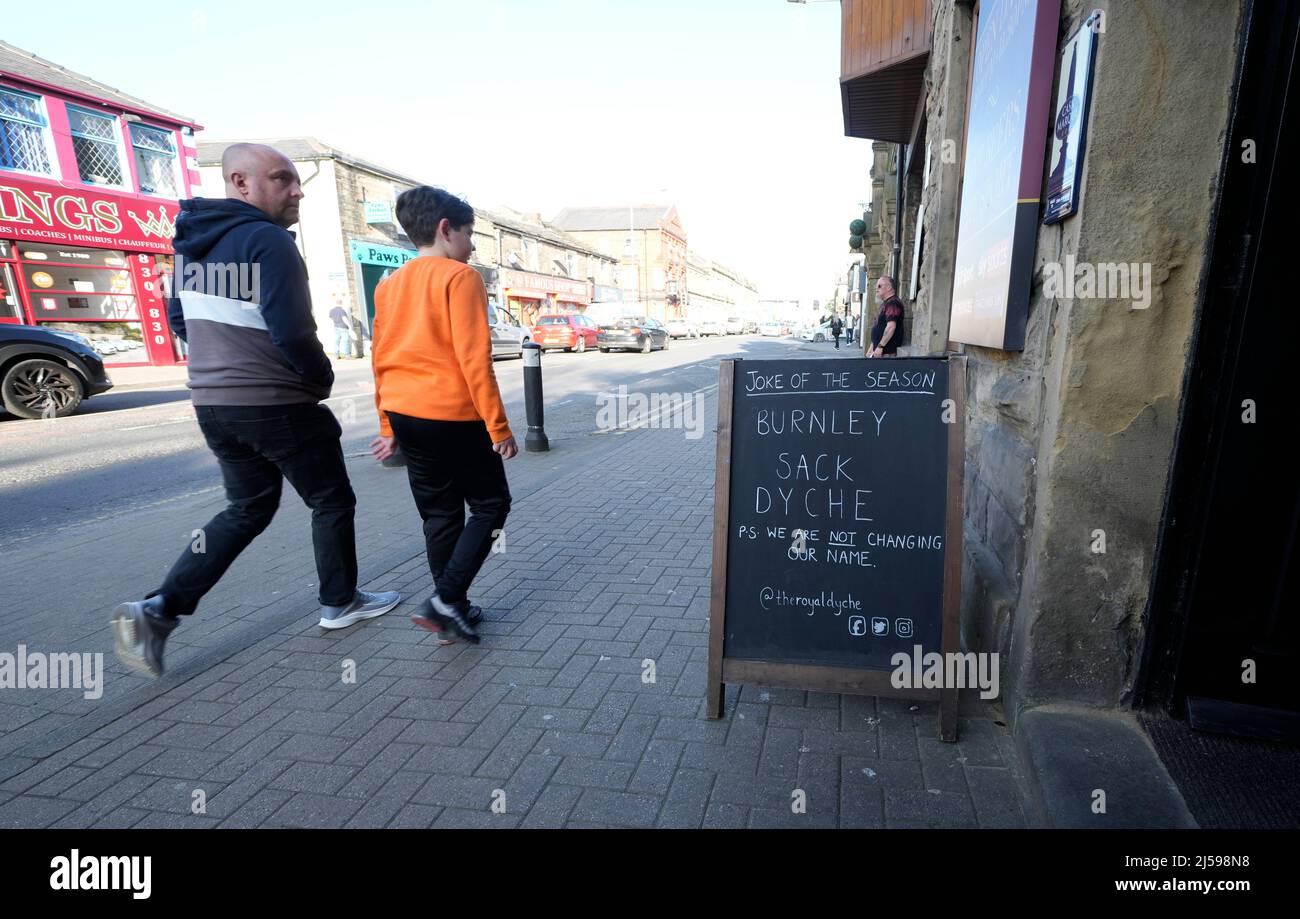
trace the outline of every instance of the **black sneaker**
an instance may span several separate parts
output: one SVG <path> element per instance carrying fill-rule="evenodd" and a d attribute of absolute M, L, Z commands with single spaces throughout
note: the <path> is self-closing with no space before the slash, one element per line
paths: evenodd
<path fill-rule="evenodd" d="M 471 607 L 466 600 L 456 604 L 447 604 L 435 593 L 412 619 L 413 623 L 435 632 L 446 633 L 465 640 L 473 644 L 479 644 L 481 639 L 470 620 Z"/>
<path fill-rule="evenodd" d="M 468 611 L 466 618 L 471 625 L 476 626 L 482 621 L 483 615 L 483 611 L 481 607 L 472 604 L 468 606 Z M 433 586 L 436 594 L 437 589 L 437 578 L 435 576 Z"/>
<path fill-rule="evenodd" d="M 118 606 L 111 621 L 115 640 L 115 654 L 122 663 L 133 670 L 155 677 L 160 677 L 163 672 L 163 653 L 166 639 L 179 623 L 179 619 L 168 617 L 164 614 L 164 600 L 160 595 L 141 601 L 126 602 Z"/>

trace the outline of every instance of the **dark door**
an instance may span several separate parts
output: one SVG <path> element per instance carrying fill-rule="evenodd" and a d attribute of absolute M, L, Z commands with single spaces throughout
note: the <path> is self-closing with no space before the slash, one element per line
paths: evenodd
<path fill-rule="evenodd" d="M 1289 228 L 1300 193 L 1294 62 L 1297 46 L 1297 9 L 1289 5 L 1254 4 L 1225 166 L 1224 183 L 1180 439 L 1153 604 L 1153 626 L 1148 653 L 1150 698 L 1179 714 L 1185 709 L 1194 728 L 1300 741 L 1300 467 L 1296 452 L 1299 323 L 1293 295 L 1288 290 L 1294 246 Z"/>
<path fill-rule="evenodd" d="M 395 269 L 389 266 L 367 264 L 361 263 L 360 268 L 367 320 L 367 328 L 373 328 L 373 323 L 375 312 L 375 302 L 374 298 L 375 290 L 382 280 L 394 273 Z"/>

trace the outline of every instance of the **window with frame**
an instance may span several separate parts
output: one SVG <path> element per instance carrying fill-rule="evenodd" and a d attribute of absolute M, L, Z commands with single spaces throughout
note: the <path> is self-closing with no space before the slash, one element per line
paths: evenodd
<path fill-rule="evenodd" d="M 116 126 L 117 118 L 68 106 L 69 125 L 81 180 L 87 183 L 120 187 L 125 185 L 123 166 L 119 153 L 118 135 Z"/>
<path fill-rule="evenodd" d="M 176 154 L 172 134 L 162 129 L 133 123 L 130 127 L 140 189 L 143 193 L 179 198 L 176 174 Z"/>
<path fill-rule="evenodd" d="M 43 112 L 40 97 L 0 87 L 0 168 L 52 176 L 51 159 L 46 137 L 48 121 Z"/>

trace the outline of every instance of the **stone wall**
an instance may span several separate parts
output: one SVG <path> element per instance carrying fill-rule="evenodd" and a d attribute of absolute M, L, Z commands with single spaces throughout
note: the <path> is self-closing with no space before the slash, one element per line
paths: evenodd
<path fill-rule="evenodd" d="M 1063 0 L 1061 45 L 1095 7 L 1107 15 L 1098 46 L 1078 215 L 1039 230 L 1025 350 L 1013 353 L 967 345 L 968 387 L 963 639 L 968 648 L 1001 652 L 1003 692 L 1012 718 L 1020 708 L 1053 700 L 1112 707 L 1128 700 L 1140 650 L 1153 565 L 1227 124 L 1240 27 L 1240 5 L 1222 0 L 1194 0 L 1106 3 Z M 947 339 L 962 124 L 970 41 L 970 10 L 967 4 L 936 0 L 936 33 L 927 79 L 927 133 L 934 150 L 925 219 L 927 235 L 913 329 L 934 345 Z M 1132 263 L 1151 268 L 1150 304 L 1138 309 L 1126 298 L 1066 297 L 1045 282 L 1064 269 L 1068 255 L 1080 263 Z M 906 207 L 914 215 L 921 189 L 909 186 Z M 1096 532 L 1104 532 L 1106 552 L 1095 554 Z M 904 265 L 910 264 L 911 229 L 904 241 Z"/>

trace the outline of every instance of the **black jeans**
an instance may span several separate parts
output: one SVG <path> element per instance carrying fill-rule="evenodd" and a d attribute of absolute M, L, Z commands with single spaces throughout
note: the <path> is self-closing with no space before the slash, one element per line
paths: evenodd
<path fill-rule="evenodd" d="M 449 421 L 429 420 L 387 412 L 396 440 L 407 460 L 407 471 L 412 494 L 423 522 L 429 568 L 443 602 L 462 602 L 506 521 L 512 502 L 501 456 L 492 450 L 492 442 L 483 421 Z M 470 515 L 466 522 L 464 507 L 468 504 Z"/>
<path fill-rule="evenodd" d="M 839 350 L 840 344 L 840 333 L 833 333 L 833 336 L 835 345 L 835 349 Z"/>
<path fill-rule="evenodd" d="M 195 406 L 198 424 L 220 464 L 229 507 L 210 520 L 173 565 L 162 586 L 149 596 L 163 594 L 168 615 L 191 615 L 202 597 L 217 583 L 241 552 L 270 524 L 280 502 L 282 479 L 286 478 L 313 512 L 312 529 L 321 605 L 345 605 L 353 600 L 357 581 L 354 518 L 356 500 L 347 475 L 340 440 L 341 428 L 330 409 L 318 403 L 262 406 Z"/>

